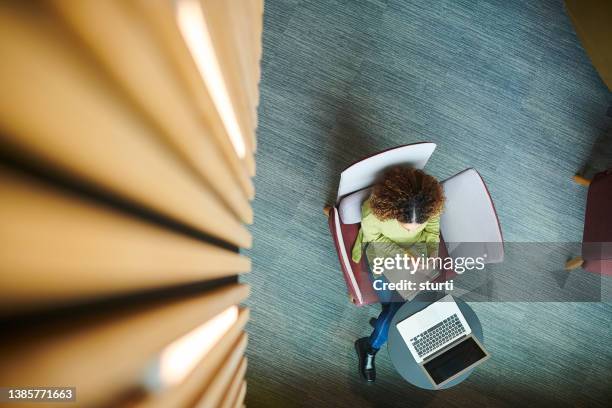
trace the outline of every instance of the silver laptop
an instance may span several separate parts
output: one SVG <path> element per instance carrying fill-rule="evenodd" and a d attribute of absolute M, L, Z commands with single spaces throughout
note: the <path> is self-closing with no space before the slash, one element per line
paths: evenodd
<path fill-rule="evenodd" d="M 433 386 L 439 388 L 489 358 L 489 354 L 482 345 L 472 334 L 472 330 L 451 295 L 446 296 L 397 324 L 397 328 L 415 360 L 421 367 Z"/>

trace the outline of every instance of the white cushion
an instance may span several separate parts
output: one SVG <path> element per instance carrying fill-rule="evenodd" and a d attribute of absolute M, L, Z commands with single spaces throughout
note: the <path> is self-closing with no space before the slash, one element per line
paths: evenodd
<path fill-rule="evenodd" d="M 442 183 L 446 197 L 445 206 L 440 223 L 441 233 L 451 257 L 485 257 L 485 263 L 495 263 L 503 261 L 503 239 L 493 204 L 483 180 L 475 169 L 468 169 L 448 179 Z"/>
<path fill-rule="evenodd" d="M 361 207 L 363 202 L 369 197 L 372 188 L 367 188 L 355 192 L 341 199 L 341 200 L 338 206 L 338 210 L 342 224 L 355 224 L 361 222 Z"/>
<path fill-rule="evenodd" d="M 405 164 L 420 169 L 424 167 L 436 147 L 435 143 L 418 143 L 402 146 L 384 151 L 369 157 L 352 165 L 342 172 L 339 184 L 337 202 L 344 196 L 365 188 L 370 186 L 374 183 L 380 172 L 389 167 L 394 165 Z"/>

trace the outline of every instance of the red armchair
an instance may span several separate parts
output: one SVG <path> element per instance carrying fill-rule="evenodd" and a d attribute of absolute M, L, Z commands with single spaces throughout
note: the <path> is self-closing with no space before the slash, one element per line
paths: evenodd
<path fill-rule="evenodd" d="M 379 302 L 378 298 L 371 285 L 368 268 L 363 257 L 360 263 L 355 263 L 351 258 L 351 251 L 360 227 L 362 202 L 369 197 L 371 185 L 385 168 L 400 164 L 409 164 L 416 168 L 423 168 L 437 146 L 433 143 L 417 143 L 386 150 L 357 162 L 345 169 L 341 174 L 336 204 L 328 210 L 329 226 L 351 301 L 358 306 Z M 446 198 L 445 210 L 441 218 L 441 241 L 439 249 L 439 256 L 471 256 L 475 258 L 485 255 L 488 263 L 497 263 L 503 260 L 503 242 L 501 230 L 494 206 L 485 183 L 476 170 L 467 169 L 442 182 Z M 444 281 L 454 276 L 454 272 L 446 269 L 434 281 Z M 465 246 L 458 245 L 466 242 L 478 244 Z"/>

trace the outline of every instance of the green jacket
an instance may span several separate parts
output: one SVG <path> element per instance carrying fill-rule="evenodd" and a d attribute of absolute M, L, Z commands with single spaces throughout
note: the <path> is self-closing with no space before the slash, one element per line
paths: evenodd
<path fill-rule="evenodd" d="M 430 220 L 417 230 L 413 231 L 406 230 L 398 221 L 394 219 L 382 221 L 375 216 L 372 212 L 369 199 L 362 204 L 362 214 L 361 227 L 352 250 L 352 258 L 354 262 L 360 262 L 362 255 L 362 247 L 364 243 L 373 242 L 378 242 L 398 245 L 412 255 L 416 255 L 409 248 L 418 243 L 426 243 L 427 256 L 437 256 L 437 251 L 440 239 L 440 216 L 438 215 L 429 219 Z"/>

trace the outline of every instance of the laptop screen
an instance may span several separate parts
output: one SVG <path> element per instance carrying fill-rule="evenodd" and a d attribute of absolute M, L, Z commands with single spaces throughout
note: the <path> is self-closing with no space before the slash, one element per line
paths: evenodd
<path fill-rule="evenodd" d="M 425 363 L 423 366 L 436 384 L 440 384 L 451 377 L 474 364 L 480 360 L 486 357 L 486 354 L 471 336 L 452 347 L 433 359 Z"/>

